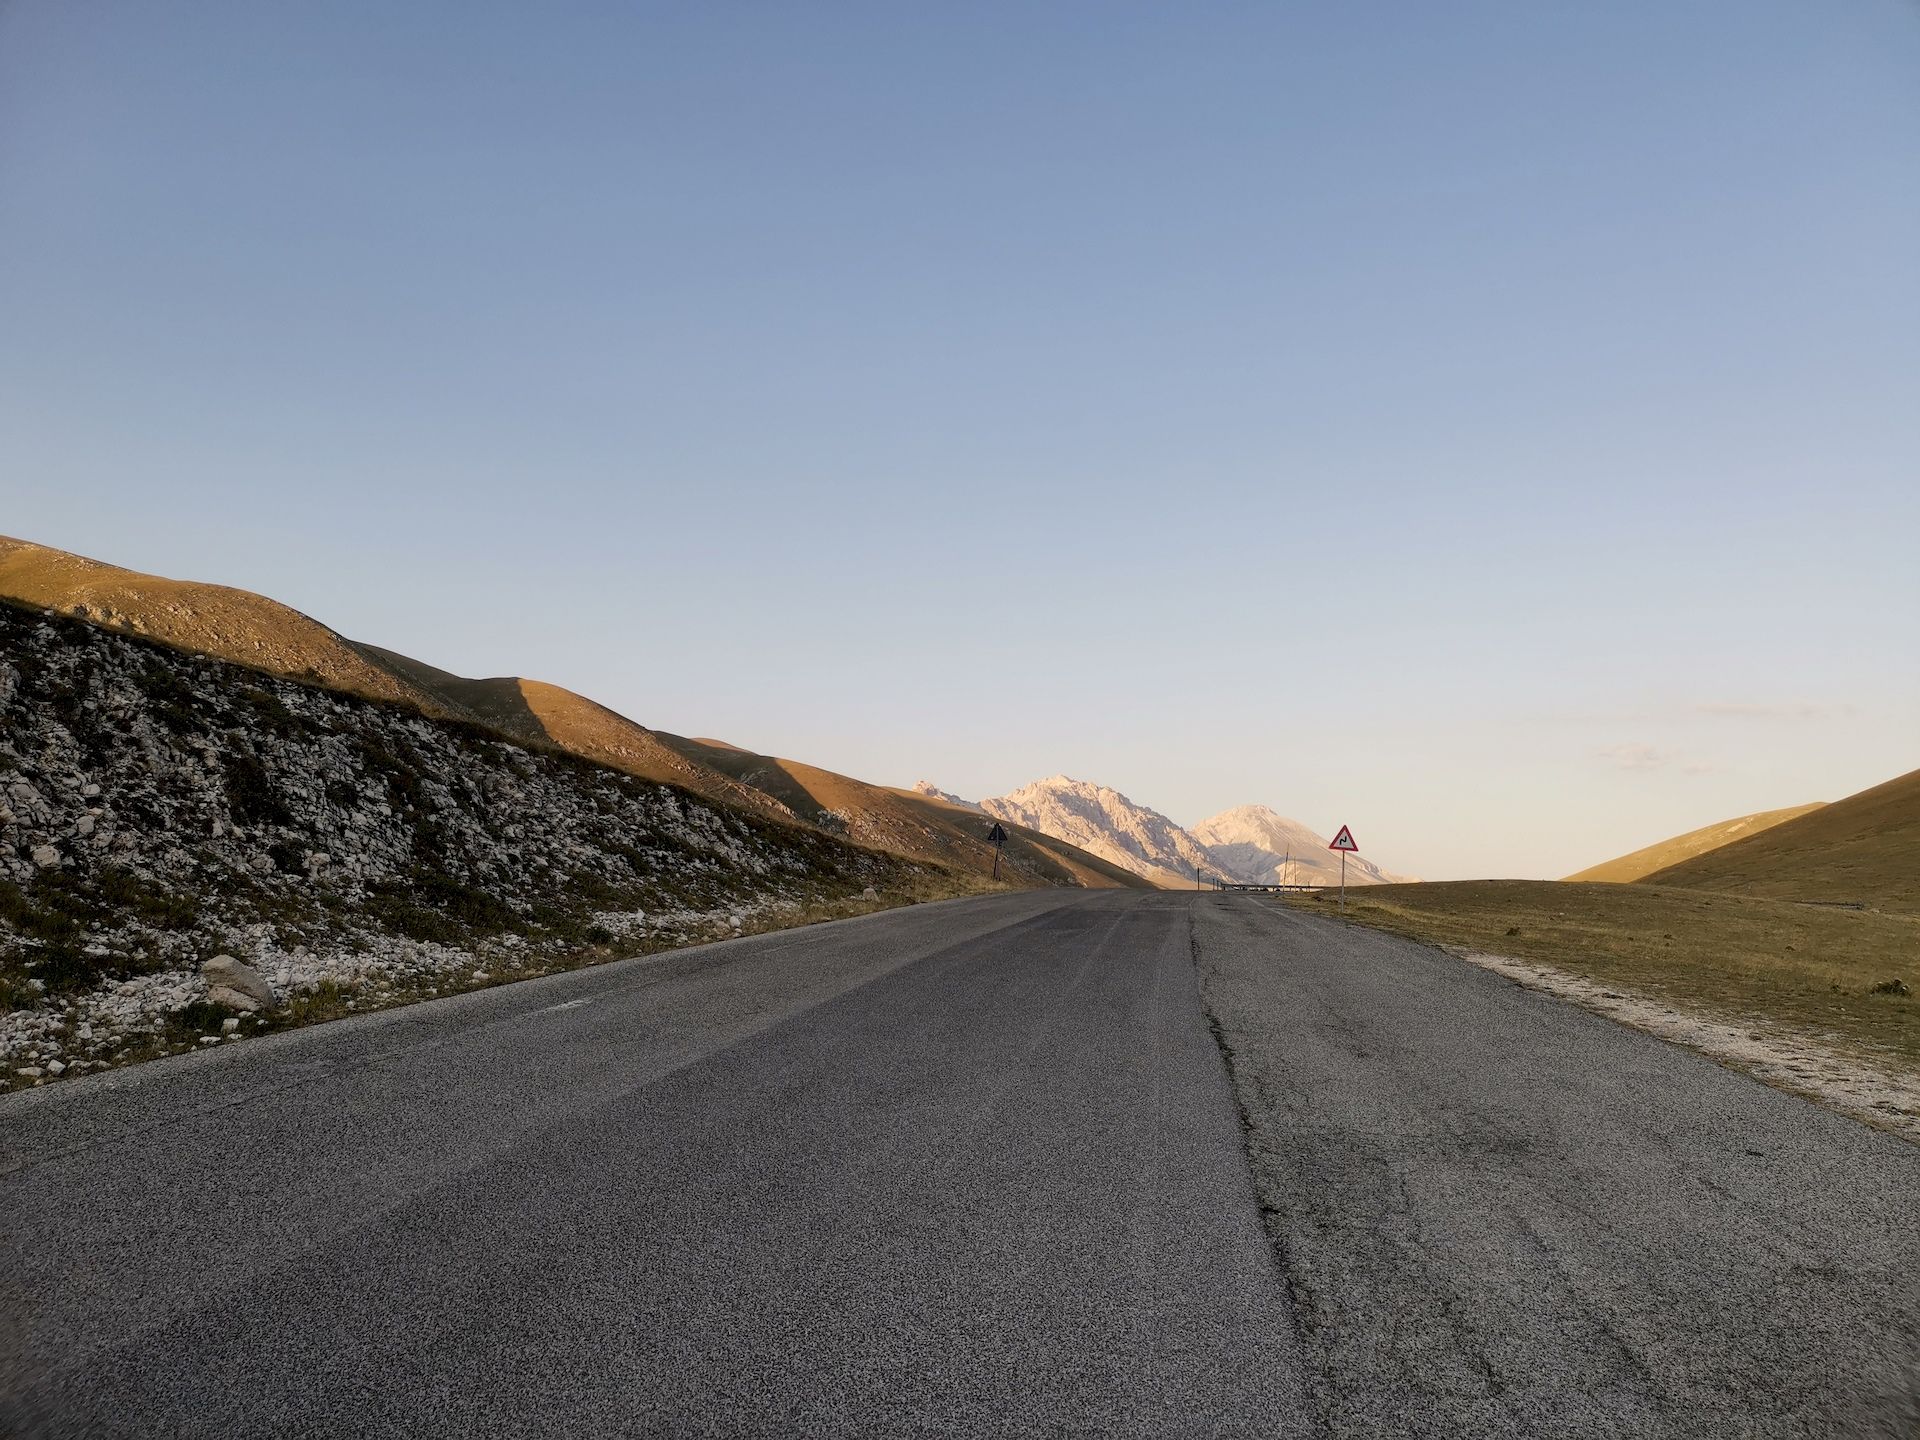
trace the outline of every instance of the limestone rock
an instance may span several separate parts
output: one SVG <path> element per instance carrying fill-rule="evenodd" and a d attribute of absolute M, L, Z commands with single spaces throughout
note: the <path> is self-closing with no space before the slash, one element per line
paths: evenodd
<path fill-rule="evenodd" d="M 202 964 L 201 973 L 208 986 L 208 999 L 214 1003 L 249 1012 L 272 1006 L 275 998 L 271 986 L 259 973 L 230 955 L 220 955 Z"/>

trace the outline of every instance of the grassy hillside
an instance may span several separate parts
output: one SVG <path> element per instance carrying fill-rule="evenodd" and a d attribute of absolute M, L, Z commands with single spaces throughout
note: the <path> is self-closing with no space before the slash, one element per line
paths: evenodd
<path fill-rule="evenodd" d="M 1772 1021 L 1827 1037 L 1862 1055 L 1910 1070 L 1920 1069 L 1920 917 L 1857 911 L 1643 884 L 1630 886 L 1542 881 L 1473 881 L 1375 887 L 1348 894 L 1346 918 L 1424 940 L 1541 962 L 1571 973 L 1739 1021 Z M 1321 912 L 1339 914 L 1336 898 L 1325 893 L 1301 904 Z"/>
<path fill-rule="evenodd" d="M 713 740 L 690 739 L 661 733 L 661 739 L 704 765 L 764 791 L 800 817 L 867 845 L 915 858 L 977 871 L 992 867 L 992 850 L 984 838 L 994 819 L 981 812 L 909 790 L 878 786 L 798 762 L 771 757 Z M 1016 884 L 1074 884 L 1096 887 L 1152 888 L 1137 875 L 1037 831 L 1010 824 L 1001 875 Z"/>
<path fill-rule="evenodd" d="M 1647 875 L 1647 884 L 1706 889 L 1785 900 L 1857 903 L 1884 910 L 1920 915 L 1920 771 L 1915 771 L 1751 836 Z"/>
<path fill-rule="evenodd" d="M 1824 802 L 1748 815 L 1717 823 L 1670 838 L 1565 877 L 1566 881 L 1627 883 L 1640 880 L 1660 870 L 1818 810 Z"/>

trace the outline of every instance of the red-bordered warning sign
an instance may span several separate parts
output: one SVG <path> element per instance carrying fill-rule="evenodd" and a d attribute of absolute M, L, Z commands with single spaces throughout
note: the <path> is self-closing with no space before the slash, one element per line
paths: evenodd
<path fill-rule="evenodd" d="M 1342 825 L 1329 846 L 1331 850 L 1344 852 L 1357 853 L 1358 847 L 1347 825 Z"/>

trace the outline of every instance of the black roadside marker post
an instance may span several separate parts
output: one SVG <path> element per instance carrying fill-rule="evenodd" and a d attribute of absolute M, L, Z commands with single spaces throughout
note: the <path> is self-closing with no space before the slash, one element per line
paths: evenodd
<path fill-rule="evenodd" d="M 992 876 L 996 881 L 999 877 L 1001 854 L 1008 837 L 1007 832 L 999 822 L 995 820 L 986 839 L 995 847 Z"/>
<path fill-rule="evenodd" d="M 1357 846 L 1348 826 L 1343 824 L 1338 833 L 1328 847 L 1341 853 L 1340 909 L 1344 910 L 1344 900 L 1346 877 L 1346 861 L 1348 853 L 1357 853 Z"/>

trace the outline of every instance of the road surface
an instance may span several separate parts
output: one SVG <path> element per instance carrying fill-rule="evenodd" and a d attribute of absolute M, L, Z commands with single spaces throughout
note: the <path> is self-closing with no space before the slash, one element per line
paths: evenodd
<path fill-rule="evenodd" d="M 532 981 L 30 1091 L 0 1099 L 0 1202 L 7 1220 L 0 1430 L 25 1435 L 1801 1435 L 1866 1434 L 1920 1351 L 1920 1149 L 1415 944 L 1236 895 L 1047 892 L 927 906 Z"/>

